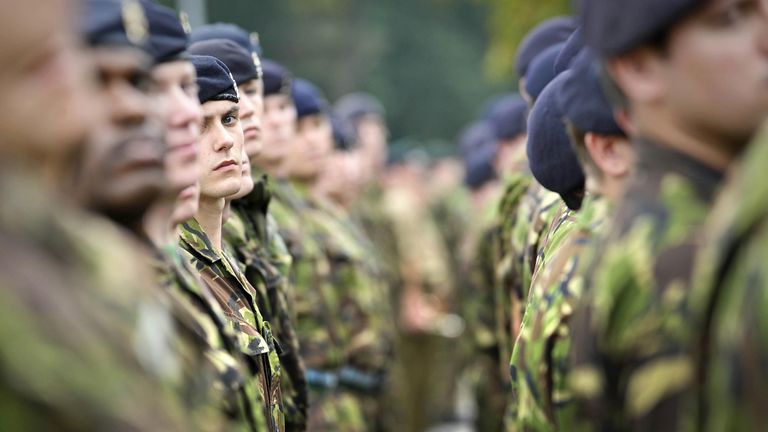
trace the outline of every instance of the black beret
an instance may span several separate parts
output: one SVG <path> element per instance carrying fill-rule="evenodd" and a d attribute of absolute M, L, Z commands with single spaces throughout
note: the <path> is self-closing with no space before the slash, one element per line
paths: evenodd
<path fill-rule="evenodd" d="M 81 31 L 90 46 L 135 46 L 143 48 L 149 34 L 147 19 L 142 5 L 136 0 L 87 0 L 83 6 L 81 20 Z"/>
<path fill-rule="evenodd" d="M 492 125 L 486 120 L 481 119 L 470 124 L 463 129 L 459 136 L 459 149 L 461 154 L 464 159 L 469 159 L 475 153 L 481 150 L 485 151 L 489 149 L 495 154 L 498 145 Z"/>
<path fill-rule="evenodd" d="M 254 45 L 250 34 L 243 28 L 234 24 L 228 23 L 219 23 L 204 25 L 194 29 L 190 35 L 190 39 L 191 43 L 196 43 L 202 41 L 214 39 L 225 39 L 230 40 L 236 43 L 250 54 L 255 53 L 260 54 Z"/>
<path fill-rule="evenodd" d="M 489 182 L 495 180 L 497 176 L 494 165 L 494 160 L 497 153 L 493 147 L 481 147 L 464 159 L 465 177 L 465 182 L 466 186 L 473 190 L 477 190 Z"/>
<path fill-rule="evenodd" d="M 291 83 L 293 79 L 292 75 L 285 67 L 274 61 L 268 59 L 264 59 L 261 64 L 263 73 L 264 93 L 265 97 L 276 94 L 290 95 L 291 87 Z"/>
<path fill-rule="evenodd" d="M 528 33 L 519 46 L 516 61 L 516 71 L 519 77 L 525 77 L 529 67 L 534 58 L 550 46 L 563 42 L 574 32 L 577 26 L 577 21 L 572 17 L 555 17 L 541 23 Z"/>
<path fill-rule="evenodd" d="M 297 117 L 300 118 L 312 115 L 328 112 L 328 104 L 321 92 L 315 85 L 304 79 L 296 78 L 292 84 L 292 98 L 297 111 Z"/>
<path fill-rule="evenodd" d="M 232 41 L 227 39 L 211 39 L 190 44 L 188 51 L 190 55 L 205 55 L 215 57 L 223 62 L 232 74 L 237 84 L 240 85 L 254 79 L 258 79 L 259 75 L 250 53 L 246 52 L 243 48 Z"/>
<path fill-rule="evenodd" d="M 225 64 L 215 57 L 202 55 L 190 55 L 189 59 L 194 66 L 197 74 L 197 82 L 199 89 L 199 100 L 201 104 L 211 101 L 216 101 L 225 100 L 235 102 L 239 102 L 239 97 L 236 88 L 236 84 Z"/>
<path fill-rule="evenodd" d="M 334 111 L 343 121 L 348 122 L 354 127 L 354 123 L 360 118 L 367 115 L 376 115 L 384 117 L 386 113 L 383 104 L 374 96 L 370 94 L 362 92 L 357 92 L 348 94 L 340 98 L 334 105 Z"/>
<path fill-rule="evenodd" d="M 587 49 L 576 60 L 573 67 L 564 79 L 561 90 L 558 95 L 558 106 L 563 115 L 577 128 L 583 132 L 591 132 L 606 135 L 626 135 L 615 120 L 612 108 L 603 91 L 600 80 L 599 65 Z"/>
<path fill-rule="evenodd" d="M 142 4 L 145 9 L 149 23 L 149 30 L 150 34 L 148 44 L 150 53 L 154 58 L 157 63 L 160 63 L 184 59 L 188 42 L 188 37 L 177 15 L 174 10 L 158 4 L 150 0 L 142 0 Z"/>
<path fill-rule="evenodd" d="M 350 150 L 354 148 L 356 143 L 355 140 L 355 135 L 353 131 L 351 131 L 347 124 L 336 115 L 332 113 L 330 115 L 333 137 L 336 150 Z"/>
<path fill-rule="evenodd" d="M 555 72 L 554 64 L 564 45 L 563 42 L 552 46 L 548 48 L 533 60 L 528 70 L 525 81 L 525 90 L 532 99 L 536 100 L 545 87 L 557 76 Z"/>
<path fill-rule="evenodd" d="M 580 20 L 583 28 L 585 41 L 602 58 L 624 54 L 664 33 L 677 22 L 697 7 L 704 4 L 705 0 L 579 0 Z"/>
<path fill-rule="evenodd" d="M 539 183 L 547 189 L 559 194 L 570 208 L 576 210 L 580 208 L 585 184 L 585 176 L 578 159 L 568 137 L 562 115 L 558 108 L 557 98 L 564 82 L 570 75 L 571 71 L 566 71 L 553 80 L 544 90 L 531 111 L 528 122 L 528 134 L 527 152 L 531 172 Z"/>
<path fill-rule="evenodd" d="M 527 120 L 528 106 L 525 100 L 518 95 L 514 94 L 505 96 L 494 103 L 488 111 L 485 118 L 489 121 L 493 128 L 497 139 L 502 140 L 512 139 L 525 133 L 527 128 Z"/>
<path fill-rule="evenodd" d="M 567 39 L 554 63 L 554 70 L 556 75 L 558 75 L 571 67 L 572 64 L 575 59 L 584 48 L 583 36 L 580 27 Z"/>

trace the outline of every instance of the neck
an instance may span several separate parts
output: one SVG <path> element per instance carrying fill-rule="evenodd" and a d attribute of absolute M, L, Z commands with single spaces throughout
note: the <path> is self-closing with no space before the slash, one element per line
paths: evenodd
<path fill-rule="evenodd" d="M 172 218 L 175 206 L 175 199 L 169 196 L 163 198 L 150 208 L 144 218 L 143 224 L 143 228 L 146 235 L 155 246 L 162 246 L 175 243 L 177 239 L 176 229 L 178 225 Z"/>
<path fill-rule="evenodd" d="M 224 208 L 222 214 L 222 222 L 225 223 L 230 218 L 232 213 L 231 206 L 231 200 L 226 200 Z"/>
<path fill-rule="evenodd" d="M 633 119 L 637 127 L 639 139 L 645 137 L 682 153 L 716 170 L 724 172 L 740 154 L 741 145 L 730 145 L 710 132 L 705 128 L 694 128 L 680 124 L 681 122 L 662 110 L 655 110 L 646 112 L 637 109 Z"/>
<path fill-rule="evenodd" d="M 198 211 L 196 215 L 196 219 L 218 253 L 222 251 L 222 230 L 223 218 L 226 202 L 225 198 L 214 198 L 202 196 L 200 198 Z"/>
<path fill-rule="evenodd" d="M 625 178 L 615 178 L 604 176 L 598 183 L 598 184 L 594 189 L 595 193 L 603 196 L 610 202 L 614 204 L 618 202 L 623 197 L 626 183 Z"/>

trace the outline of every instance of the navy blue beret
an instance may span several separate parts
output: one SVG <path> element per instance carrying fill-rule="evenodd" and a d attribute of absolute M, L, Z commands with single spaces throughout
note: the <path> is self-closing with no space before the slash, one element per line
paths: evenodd
<path fill-rule="evenodd" d="M 533 60 L 528 70 L 525 81 L 525 89 L 528 94 L 533 100 L 537 100 L 540 94 L 549 83 L 557 76 L 555 72 L 554 64 L 564 45 L 563 42 L 552 46 L 548 48 Z"/>
<path fill-rule="evenodd" d="M 558 96 L 558 106 L 563 115 L 577 128 L 583 132 L 591 132 L 606 135 L 626 135 L 615 120 L 612 108 L 603 91 L 600 80 L 599 66 L 588 49 L 576 59 L 573 67 L 565 78 Z"/>
<path fill-rule="evenodd" d="M 204 25 L 194 29 L 190 35 L 190 39 L 192 43 L 213 39 L 227 39 L 236 43 L 250 53 L 255 53 L 260 56 L 261 54 L 259 47 L 253 43 L 253 39 L 247 30 L 235 24 L 229 23 L 218 23 Z"/>
<path fill-rule="evenodd" d="M 495 180 L 497 176 L 494 165 L 494 161 L 496 154 L 495 148 L 490 147 L 481 147 L 464 159 L 465 177 L 465 183 L 470 189 L 475 190 L 480 188 L 489 182 Z"/>
<path fill-rule="evenodd" d="M 580 0 L 580 19 L 584 32 L 585 41 L 599 56 L 604 58 L 626 53 L 664 33 L 678 21 L 697 7 L 704 4 L 704 0 Z"/>
<path fill-rule="evenodd" d="M 330 115 L 333 137 L 336 150 L 349 150 L 355 147 L 355 135 L 345 122 L 341 120 L 338 116 L 332 113 Z"/>
<path fill-rule="evenodd" d="M 475 153 L 481 150 L 495 153 L 497 149 L 498 143 L 494 131 L 493 126 L 486 120 L 481 119 L 470 124 L 463 129 L 459 136 L 459 149 L 461 154 L 464 159 L 469 159 Z"/>
<path fill-rule="evenodd" d="M 559 109 L 557 103 L 558 93 L 562 90 L 562 86 L 572 71 L 566 71 L 553 80 L 544 90 L 530 113 L 528 124 L 528 134 L 527 153 L 532 173 L 538 182 L 547 189 L 559 194 L 570 208 L 576 210 L 580 208 L 585 184 L 585 176 L 567 134 L 562 114 Z"/>
<path fill-rule="evenodd" d="M 144 6 L 149 24 L 149 28 L 150 34 L 148 44 L 150 53 L 154 58 L 157 63 L 161 63 L 183 59 L 186 54 L 186 50 L 188 43 L 188 37 L 175 11 L 171 9 L 148 0 L 142 0 L 142 5 Z"/>
<path fill-rule="evenodd" d="M 121 0 L 87 0 L 83 5 L 81 20 L 81 31 L 90 46 L 102 46 L 106 45 L 117 46 L 135 46 L 142 47 L 149 35 L 147 19 L 142 5 L 137 1 L 125 2 Z M 126 32 L 126 24 L 130 26 L 132 31 Z"/>
<path fill-rule="evenodd" d="M 297 78 L 293 80 L 291 93 L 297 112 L 297 117 L 300 118 L 312 115 L 328 112 L 328 104 L 321 92 L 315 85 L 304 79 Z"/>
<path fill-rule="evenodd" d="M 340 98 L 334 106 L 334 112 L 344 121 L 353 123 L 358 119 L 366 115 L 372 115 L 385 116 L 385 109 L 381 102 L 374 96 L 370 94 L 362 92 L 357 92 L 348 94 Z"/>
<path fill-rule="evenodd" d="M 235 102 L 239 102 L 239 97 L 236 88 L 235 82 L 225 64 L 215 57 L 202 55 L 190 55 L 189 59 L 194 66 L 197 74 L 197 82 L 199 89 L 198 97 L 201 104 L 211 101 L 216 101 L 225 100 Z"/>
<path fill-rule="evenodd" d="M 498 140 L 505 140 L 512 139 L 526 132 L 527 126 L 528 103 L 518 95 L 509 95 L 500 99 L 493 104 L 488 111 L 485 118 L 489 121 L 493 128 L 495 135 Z"/>
<path fill-rule="evenodd" d="M 265 97 L 276 94 L 282 94 L 289 95 L 291 90 L 291 83 L 293 79 L 292 75 L 285 67 L 274 61 L 268 59 L 264 59 L 261 64 L 263 73 L 264 93 Z"/>
<path fill-rule="evenodd" d="M 251 80 L 259 78 L 259 75 L 251 55 L 233 41 L 225 39 L 211 39 L 191 44 L 188 49 L 189 54 L 196 55 L 205 55 L 215 57 L 223 62 L 232 74 L 237 84 L 241 85 Z"/>
<path fill-rule="evenodd" d="M 541 23 L 528 33 L 519 46 L 516 61 L 516 71 L 519 77 L 525 77 L 529 67 L 534 58 L 550 46 L 563 42 L 574 32 L 577 26 L 576 20 L 572 17 L 555 17 Z"/>
<path fill-rule="evenodd" d="M 572 64 L 575 59 L 584 48 L 583 36 L 580 27 L 567 39 L 554 63 L 554 70 L 556 75 L 558 75 L 571 67 Z"/>

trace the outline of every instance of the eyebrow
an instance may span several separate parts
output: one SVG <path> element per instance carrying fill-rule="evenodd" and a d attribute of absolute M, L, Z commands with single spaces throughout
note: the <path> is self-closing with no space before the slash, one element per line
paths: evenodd
<path fill-rule="evenodd" d="M 235 116 L 239 118 L 239 114 L 240 110 L 239 106 L 235 105 L 222 116 L 222 117 L 231 116 Z"/>

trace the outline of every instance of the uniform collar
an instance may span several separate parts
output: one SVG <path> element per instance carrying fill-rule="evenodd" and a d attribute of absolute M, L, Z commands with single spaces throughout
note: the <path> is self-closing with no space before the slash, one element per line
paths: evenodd
<path fill-rule="evenodd" d="M 181 241 L 189 245 L 193 250 L 207 259 L 210 263 L 214 263 L 222 259 L 219 255 L 218 255 L 208 237 L 196 219 L 192 218 L 182 224 L 179 228 L 179 232 Z"/>

